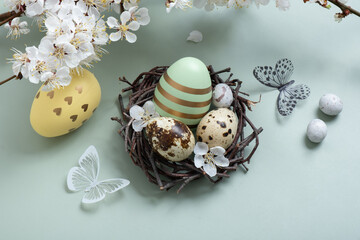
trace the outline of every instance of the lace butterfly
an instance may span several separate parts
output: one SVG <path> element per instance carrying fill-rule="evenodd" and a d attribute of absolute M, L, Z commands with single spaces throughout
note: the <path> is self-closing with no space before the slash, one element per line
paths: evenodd
<path fill-rule="evenodd" d="M 280 92 L 277 99 L 277 108 L 280 114 L 284 116 L 287 116 L 291 114 L 296 105 L 298 100 L 303 100 L 307 98 L 310 94 L 310 88 L 304 84 L 294 85 L 294 80 L 289 81 L 294 69 L 293 65 L 291 61 L 287 59 L 281 59 L 276 64 L 274 68 L 270 66 L 257 66 L 253 71 L 254 76 L 259 82 L 265 85 L 270 87 L 277 88 Z"/>
<path fill-rule="evenodd" d="M 98 181 L 98 177 L 100 168 L 99 161 L 99 157 L 96 149 L 94 146 L 90 146 L 82 155 L 79 160 L 80 167 L 75 167 L 71 168 L 68 174 L 67 179 L 68 190 L 75 192 L 80 191 L 84 191 L 85 193 L 82 199 L 82 203 L 95 203 L 104 199 L 107 193 L 113 193 L 127 186 L 130 182 L 125 179 L 116 178 L 100 181 Z"/>

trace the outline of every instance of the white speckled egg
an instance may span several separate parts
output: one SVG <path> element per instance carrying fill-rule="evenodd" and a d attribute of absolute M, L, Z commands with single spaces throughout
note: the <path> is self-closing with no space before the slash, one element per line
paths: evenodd
<path fill-rule="evenodd" d="M 154 151 L 163 157 L 171 161 L 179 161 L 183 160 L 187 158 L 192 154 L 195 144 L 195 139 L 193 134 L 187 125 L 178 120 L 172 118 L 166 117 L 158 117 L 150 120 L 146 128 L 146 133 L 148 137 L 148 140 Z"/>
<path fill-rule="evenodd" d="M 212 101 L 215 106 L 219 108 L 225 108 L 230 107 L 234 99 L 233 94 L 231 88 L 226 84 L 222 83 L 216 85 L 213 91 L 213 97 Z"/>
<path fill-rule="evenodd" d="M 220 146 L 226 149 L 231 145 L 235 137 L 237 131 L 238 125 L 238 118 L 234 112 L 226 108 L 219 108 L 219 109 L 211 111 L 206 115 L 202 119 L 199 124 L 197 128 L 196 134 L 198 142 L 204 142 L 210 147 Z"/>
<path fill-rule="evenodd" d="M 339 97 L 334 94 L 329 93 L 322 96 L 319 101 L 319 107 L 322 112 L 328 115 L 333 116 L 337 115 L 342 111 L 343 107 L 343 103 Z"/>
<path fill-rule="evenodd" d="M 327 133 L 327 128 L 326 123 L 319 119 L 314 119 L 308 124 L 307 131 L 307 136 L 311 142 L 318 143 L 320 143 L 326 137 Z"/>

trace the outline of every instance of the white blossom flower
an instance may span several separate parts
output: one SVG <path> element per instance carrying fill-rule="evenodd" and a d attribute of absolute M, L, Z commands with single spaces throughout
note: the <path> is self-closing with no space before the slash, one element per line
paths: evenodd
<path fill-rule="evenodd" d="M 191 0 L 169 0 L 167 4 L 166 5 L 166 12 L 169 13 L 170 13 L 173 8 L 179 8 L 183 10 L 187 8 L 192 6 L 192 4 Z"/>
<path fill-rule="evenodd" d="M 76 48 L 70 43 L 73 38 L 71 35 L 66 34 L 59 37 L 54 41 L 46 37 L 42 39 L 40 44 L 39 47 L 39 51 L 46 56 L 53 56 L 57 58 L 61 65 L 67 64 L 65 65 L 69 67 L 70 68 L 74 68 L 78 66 L 80 61 L 79 57 L 78 57 Z"/>
<path fill-rule="evenodd" d="M 27 0 L 26 3 L 26 8 L 25 13 L 28 17 L 32 17 L 41 15 L 44 11 L 44 0 Z"/>
<path fill-rule="evenodd" d="M 38 83 L 41 81 L 41 77 L 44 72 L 46 72 L 50 71 L 55 68 L 56 68 L 57 59 L 53 56 L 46 56 L 40 53 L 39 49 L 34 46 L 30 47 L 27 47 L 26 50 L 28 61 L 29 61 L 28 66 L 28 77 L 30 82 L 34 83 Z"/>
<path fill-rule="evenodd" d="M 139 6 L 138 5 L 139 0 L 138 2 L 138 0 L 123 0 L 124 9 L 126 10 L 130 10 L 130 8 L 135 7 Z M 119 3 L 122 1 L 120 0 L 116 0 L 114 1 Z"/>
<path fill-rule="evenodd" d="M 194 163 L 197 168 L 203 168 L 204 171 L 211 177 L 212 177 L 216 176 L 217 172 L 217 166 L 221 167 L 225 167 L 229 166 L 229 160 L 224 156 L 225 152 L 225 149 L 219 146 L 210 148 L 210 152 L 207 144 L 202 142 L 197 142 L 197 143 L 194 149 L 195 156 L 194 159 Z"/>
<path fill-rule="evenodd" d="M 4 3 L 5 6 L 9 8 L 13 11 L 20 12 L 18 11 L 23 10 L 23 7 L 28 0 L 5 0 Z"/>
<path fill-rule="evenodd" d="M 64 67 L 59 68 L 56 72 L 45 72 L 45 73 L 41 75 L 41 81 L 44 82 L 44 87 L 41 89 L 44 91 L 49 91 L 55 88 L 60 88 L 69 85 L 71 81 L 70 70 L 69 68 L 64 66 Z"/>
<path fill-rule="evenodd" d="M 73 21 L 68 19 L 62 19 L 57 16 L 59 15 L 49 14 L 48 14 L 44 23 L 46 28 L 47 28 L 47 36 L 50 37 L 56 38 L 62 35 L 67 34 L 72 34 L 75 30 L 75 25 Z"/>
<path fill-rule="evenodd" d="M 20 51 L 14 48 L 12 48 L 12 51 L 14 51 L 13 58 L 8 60 L 12 63 L 12 68 L 14 75 L 18 76 L 20 75 L 25 78 L 29 77 L 28 76 L 28 64 L 30 60 L 28 58 L 27 53 L 23 53 Z"/>
<path fill-rule="evenodd" d="M 135 21 L 139 23 L 140 25 L 144 26 L 148 24 L 149 24 L 150 20 L 149 14 L 148 13 L 148 9 L 146 8 L 140 8 L 140 9 L 136 6 L 131 8 L 130 7 L 129 11 L 131 15 L 131 21 Z"/>
<path fill-rule="evenodd" d="M 151 118 L 159 117 L 159 115 L 155 110 L 155 106 L 153 102 L 151 101 L 147 101 L 142 107 L 135 105 L 130 108 L 130 115 L 134 120 L 132 124 L 134 131 L 138 132 L 142 131 L 143 128 L 147 126 L 148 122 Z"/>
<path fill-rule="evenodd" d="M 13 38 L 17 39 L 21 34 L 27 34 L 31 31 L 27 28 L 28 25 L 26 21 L 24 21 L 20 22 L 20 18 L 17 17 L 5 24 L 4 27 L 9 31 L 6 37 L 10 37 L 10 35 L 13 40 Z"/>
<path fill-rule="evenodd" d="M 92 33 L 93 43 L 96 45 L 106 45 L 109 39 L 109 37 L 106 31 L 106 25 L 104 20 L 103 19 L 99 19 L 96 24 L 94 28 L 92 29 Z"/>
<path fill-rule="evenodd" d="M 134 21 L 129 22 L 131 18 L 131 15 L 129 11 L 125 11 L 120 15 L 120 19 L 121 23 L 119 23 L 119 21 L 113 17 L 109 17 L 107 21 L 108 26 L 112 29 L 116 29 L 117 31 L 118 32 L 111 33 L 109 37 L 111 41 L 117 41 L 121 39 L 125 39 L 130 43 L 134 43 L 137 39 L 136 35 L 133 33 L 128 30 L 130 30 L 135 31 L 139 29 L 140 25 L 138 22 Z"/>

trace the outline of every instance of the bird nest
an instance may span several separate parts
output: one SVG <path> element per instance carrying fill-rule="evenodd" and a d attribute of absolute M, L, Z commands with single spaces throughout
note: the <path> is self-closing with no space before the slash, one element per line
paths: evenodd
<path fill-rule="evenodd" d="M 195 167 L 193 157 L 177 162 L 170 161 L 162 157 L 153 151 L 144 132 L 135 132 L 132 127 L 132 119 L 129 114 L 130 108 L 135 105 L 142 105 L 147 101 L 153 99 L 154 93 L 156 86 L 164 72 L 167 70 L 168 66 L 162 66 L 156 67 L 147 72 L 142 73 L 131 83 L 124 77 L 118 79 L 130 86 L 123 89 L 123 93 L 131 91 L 129 98 L 129 103 L 125 109 L 122 94 L 119 95 L 119 101 L 122 118 L 113 117 L 112 119 L 120 123 L 121 127 L 118 132 L 124 139 L 125 149 L 129 154 L 134 164 L 142 169 L 150 182 L 159 186 L 160 190 L 168 190 L 175 186 L 179 186 L 178 193 L 188 184 L 193 181 L 204 177 L 213 183 L 218 183 L 224 178 L 230 178 L 229 172 L 236 171 L 240 166 L 246 173 L 248 170 L 248 165 L 259 144 L 259 140 L 258 135 L 262 132 L 262 128 L 256 128 L 246 114 L 247 109 L 251 111 L 251 106 L 256 103 L 246 99 L 247 94 L 240 91 L 242 82 L 238 79 L 232 79 L 233 74 L 230 74 L 225 80 L 219 75 L 230 72 L 230 67 L 220 71 L 214 71 L 213 66 L 208 66 L 213 88 L 220 83 L 224 83 L 232 87 L 234 99 L 231 108 L 235 113 L 239 119 L 237 132 L 233 142 L 226 150 L 225 156 L 229 159 L 230 163 L 228 167 L 224 167 L 218 168 L 217 175 L 211 179 L 202 169 Z M 251 129 L 250 134 L 246 136 L 244 129 L 250 127 Z M 255 144 L 249 144 L 255 140 Z"/>

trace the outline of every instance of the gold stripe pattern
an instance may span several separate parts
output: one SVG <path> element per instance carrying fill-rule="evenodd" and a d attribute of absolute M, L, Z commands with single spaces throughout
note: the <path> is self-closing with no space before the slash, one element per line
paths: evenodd
<path fill-rule="evenodd" d="M 211 86 L 207 88 L 201 89 L 192 88 L 184 86 L 180 84 L 175 81 L 165 72 L 163 76 L 164 76 L 165 81 L 171 86 L 180 91 L 191 94 L 196 94 L 200 95 L 207 94 L 210 92 L 211 92 L 212 88 Z"/>
<path fill-rule="evenodd" d="M 154 101 L 161 109 L 169 114 L 173 115 L 180 118 L 191 119 L 198 119 L 203 117 L 208 112 L 205 112 L 201 114 L 189 114 L 180 112 L 172 109 L 168 107 L 163 104 L 154 96 Z"/>
<path fill-rule="evenodd" d="M 177 104 L 188 107 L 204 107 L 208 106 L 211 102 L 211 98 L 207 101 L 201 102 L 197 102 L 187 101 L 176 97 L 170 94 L 163 89 L 160 83 L 157 86 L 158 91 L 160 92 L 162 96 L 163 96 L 170 101 L 171 101 Z"/>

